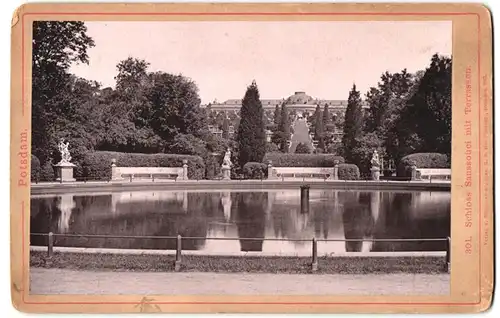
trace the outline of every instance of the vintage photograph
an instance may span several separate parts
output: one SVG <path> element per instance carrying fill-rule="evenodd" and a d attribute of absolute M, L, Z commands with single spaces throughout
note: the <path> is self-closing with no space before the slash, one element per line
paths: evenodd
<path fill-rule="evenodd" d="M 452 22 L 443 21 L 34 21 L 32 28 L 31 190 L 29 228 L 29 294 L 150 295 L 446 295 L 450 293 L 451 206 Z"/>

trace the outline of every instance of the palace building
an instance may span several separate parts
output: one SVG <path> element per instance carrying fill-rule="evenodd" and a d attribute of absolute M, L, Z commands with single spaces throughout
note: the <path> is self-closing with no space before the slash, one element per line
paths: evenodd
<path fill-rule="evenodd" d="M 269 123 L 273 121 L 274 113 L 276 106 L 286 105 L 288 111 L 296 118 L 308 118 L 314 114 L 318 105 L 322 111 L 327 104 L 328 109 L 335 126 L 343 124 L 345 113 L 347 106 L 347 100 L 331 100 L 314 98 L 302 91 L 298 91 L 286 98 L 278 99 L 260 99 L 263 107 L 265 120 Z M 220 137 L 223 135 L 222 124 L 223 118 L 227 118 L 231 119 L 228 134 L 231 138 L 234 135 L 236 122 L 239 122 L 239 113 L 242 103 L 242 99 L 230 99 L 223 102 L 215 101 L 206 105 L 200 106 L 210 110 L 209 129 L 212 134 Z M 337 127 L 329 132 L 333 142 L 337 143 L 341 142 L 343 131 Z M 266 137 L 267 141 L 271 141 L 272 131 L 266 127 Z M 364 101 L 362 105 L 363 110 L 370 108 Z M 317 141 L 313 141 L 313 146 L 316 146 Z M 312 140 L 312 133 L 310 132 L 310 137 Z"/>
<path fill-rule="evenodd" d="M 269 110 L 274 110 L 276 106 L 281 106 L 284 102 L 287 106 L 288 110 L 294 111 L 299 115 L 305 116 L 307 114 L 312 115 L 318 105 L 323 108 L 327 104 L 330 112 L 334 115 L 344 115 L 347 105 L 347 100 L 330 100 L 314 98 L 302 91 L 298 91 L 286 98 L 280 99 L 261 99 L 261 101 L 264 111 Z M 207 105 L 201 107 L 209 107 L 213 111 L 238 111 L 241 107 L 242 99 L 230 99 L 221 103 L 216 101 Z M 362 107 L 365 109 L 369 107 L 364 103 Z"/>

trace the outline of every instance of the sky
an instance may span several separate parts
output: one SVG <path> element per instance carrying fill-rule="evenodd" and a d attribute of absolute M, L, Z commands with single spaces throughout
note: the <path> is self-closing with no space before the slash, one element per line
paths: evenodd
<path fill-rule="evenodd" d="M 315 98 L 346 100 L 354 82 L 363 96 L 369 88 L 376 85 L 384 71 L 397 72 L 405 68 L 410 72 L 426 69 L 434 52 L 451 57 L 452 47 L 452 23 L 448 21 L 387 21 L 353 22 L 330 21 L 276 22 L 214 21 L 186 22 L 172 21 L 150 22 L 108 22 L 85 22 L 88 32 L 95 42 L 95 47 L 89 50 L 89 65 L 81 64 L 72 66 L 71 72 L 86 79 L 99 81 L 104 87 L 114 87 L 118 62 L 129 57 L 144 59 L 150 63 L 149 71 L 160 71 L 187 76 L 197 83 L 202 103 L 232 99 L 241 99 L 252 80 L 256 80 L 262 99 L 279 99 L 288 97 L 297 91 L 303 91 Z"/>

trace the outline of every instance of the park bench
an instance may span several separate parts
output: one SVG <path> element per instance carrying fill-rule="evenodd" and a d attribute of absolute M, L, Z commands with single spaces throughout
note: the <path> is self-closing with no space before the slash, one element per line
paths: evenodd
<path fill-rule="evenodd" d="M 167 180 L 187 180 L 187 165 L 184 167 L 122 167 L 112 166 L 112 180 L 122 180 L 131 179 L 129 180 L 138 179 L 149 179 L 156 180 L 160 179 Z"/>
<path fill-rule="evenodd" d="M 316 178 L 327 179 L 334 176 L 334 167 L 329 168 L 315 167 L 271 167 L 271 171 L 269 173 L 270 178 L 278 179 L 289 178 Z"/>
<path fill-rule="evenodd" d="M 451 178 L 451 169 L 441 168 L 440 169 L 434 168 L 418 168 L 416 169 L 417 173 L 417 179 L 428 180 L 437 179 L 441 179 L 450 180 Z"/>
<path fill-rule="evenodd" d="M 161 173 L 151 173 L 147 174 L 143 173 L 134 173 L 130 174 L 123 174 L 121 175 L 123 179 L 138 179 L 138 180 L 143 179 L 162 180 L 160 179 L 169 180 L 174 180 L 176 181 L 179 176 L 177 174 Z"/>

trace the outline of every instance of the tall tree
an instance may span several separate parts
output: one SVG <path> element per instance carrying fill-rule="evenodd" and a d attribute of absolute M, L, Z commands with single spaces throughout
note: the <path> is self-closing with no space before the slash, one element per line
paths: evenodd
<path fill-rule="evenodd" d="M 239 162 L 241 168 L 248 162 L 262 162 L 266 149 L 266 140 L 265 129 L 263 121 L 263 108 L 260 99 L 260 94 L 256 83 L 254 80 L 251 85 L 247 87 L 245 95 L 242 101 L 241 112 L 241 118 L 238 129 L 238 144 Z"/>
<path fill-rule="evenodd" d="M 54 142 L 54 137 L 52 133 L 52 124 L 57 115 L 58 110 L 54 109 L 55 105 L 51 102 L 60 92 L 64 90 L 69 80 L 68 70 L 73 63 L 88 63 L 88 49 L 94 46 L 94 40 L 87 35 L 87 29 L 83 21 L 34 21 L 33 26 L 32 56 L 32 152 L 39 158 L 42 165 L 50 158 Z"/>
<path fill-rule="evenodd" d="M 392 95 L 391 88 L 391 84 L 392 74 L 386 71 L 381 77 L 381 82 L 378 83 L 378 87 L 371 87 L 366 95 L 366 99 L 369 105 L 368 116 L 365 127 L 364 127 L 366 132 L 374 132 L 380 130 L 384 128 L 382 125 L 384 121 L 388 108 L 389 101 Z"/>
<path fill-rule="evenodd" d="M 279 105 L 276 105 L 274 113 L 274 118 L 273 122 L 275 126 L 275 129 L 277 129 L 280 123 L 281 115 L 281 110 Z"/>
<path fill-rule="evenodd" d="M 223 122 L 222 129 L 222 136 L 224 139 L 228 139 L 229 137 L 229 121 L 228 117 L 225 117 Z"/>
<path fill-rule="evenodd" d="M 204 114 L 200 108 L 200 100 L 196 84 L 188 78 L 181 75 L 174 75 L 161 72 L 157 72 L 150 75 L 153 83 L 149 97 L 152 109 L 151 126 L 158 136 L 159 136 L 168 143 L 173 141 L 174 137 L 178 134 L 191 134 L 200 139 L 205 133 L 206 125 L 206 120 L 202 120 Z"/>
<path fill-rule="evenodd" d="M 308 120 L 311 125 L 311 127 L 314 133 L 316 132 L 315 128 L 318 118 L 318 116 L 322 116 L 320 114 L 321 112 L 320 105 L 317 105 L 315 111 L 312 115 L 308 117 Z"/>
<path fill-rule="evenodd" d="M 384 159 L 396 159 L 395 157 L 400 150 L 397 140 L 397 132 L 394 126 L 401 112 L 406 106 L 406 102 L 415 83 L 414 76 L 404 69 L 398 73 L 392 73 L 386 72 L 382 75 L 377 87 L 372 87 L 366 95 L 369 108 L 366 118 L 364 130 L 366 134 L 372 133 L 369 138 L 363 138 L 364 145 L 358 145 L 362 148 L 367 148 L 378 144 L 382 150 L 380 153 L 389 156 Z"/>
<path fill-rule="evenodd" d="M 329 111 L 329 107 L 328 104 L 325 104 L 323 111 L 323 126 L 326 130 L 326 127 L 332 122 L 331 115 Z"/>
<path fill-rule="evenodd" d="M 288 148 L 287 144 L 289 139 L 290 139 L 290 122 L 288 110 L 285 103 L 283 103 L 281 107 L 281 117 L 278 128 L 278 132 L 279 132 L 281 136 L 279 144 L 280 146 L 280 150 L 283 152 L 287 152 Z"/>
<path fill-rule="evenodd" d="M 142 59 L 138 59 L 129 57 L 127 59 L 120 61 L 117 65 L 118 74 L 115 76 L 116 84 L 116 89 L 122 93 L 122 95 L 127 95 L 127 97 L 135 97 L 138 93 L 142 93 L 143 87 L 146 86 L 149 81 L 148 74 L 148 70 L 150 63 Z"/>
<path fill-rule="evenodd" d="M 427 152 L 438 152 L 447 154 L 451 154 L 451 92 L 452 62 L 451 58 L 442 56 L 435 54 L 432 58 L 429 66 L 420 80 L 412 96 L 408 99 L 406 107 L 402 111 L 396 124 L 396 128 L 398 132 L 399 145 L 405 149 L 401 156 L 409 153 L 418 151 Z"/>
<path fill-rule="evenodd" d="M 315 116 L 315 128 L 314 126 L 315 132 L 314 137 L 318 142 L 318 148 L 325 150 L 324 149 L 324 132 L 323 119 L 323 115 L 321 109 L 319 105 L 317 105 Z"/>
<path fill-rule="evenodd" d="M 345 159 L 349 162 L 353 162 L 353 155 L 352 150 L 355 149 L 357 139 L 361 137 L 362 133 L 363 124 L 362 103 L 360 93 L 356 88 L 354 83 L 353 86 L 349 94 L 347 106 L 345 114 L 344 127 L 342 141 L 343 154 Z"/>
<path fill-rule="evenodd" d="M 386 72 L 382 75 L 377 87 L 371 87 L 367 94 L 367 101 L 369 105 L 368 115 L 365 128 L 366 132 L 377 132 L 384 139 L 390 124 L 394 120 L 394 116 L 404 105 L 400 102 L 408 95 L 409 91 L 413 85 L 413 75 L 409 73 L 404 69 L 398 73 L 392 73 Z"/>

